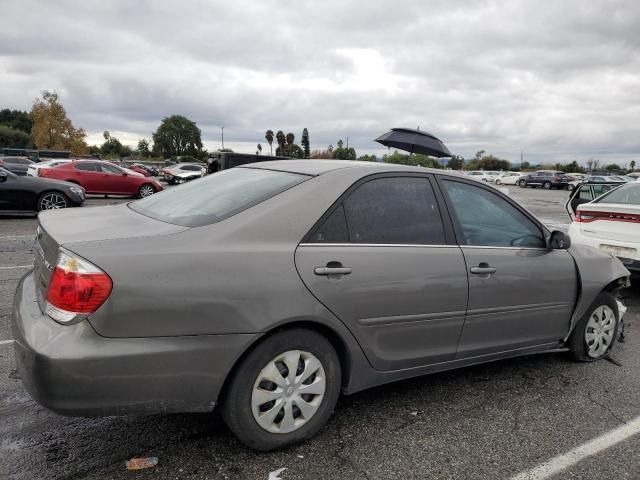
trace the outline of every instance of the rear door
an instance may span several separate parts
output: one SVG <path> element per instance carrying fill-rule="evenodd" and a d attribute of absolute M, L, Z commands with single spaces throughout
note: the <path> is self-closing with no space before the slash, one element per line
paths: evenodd
<path fill-rule="evenodd" d="M 442 199 L 431 175 L 384 175 L 369 177 L 353 186 L 324 216 L 296 251 L 296 265 L 302 279 L 313 294 L 354 332 L 374 368 L 381 370 L 393 370 L 435 363 L 453 359 L 464 319 L 468 292 L 466 269 L 460 248 L 455 244 L 450 223 L 443 222 Z"/>
<path fill-rule="evenodd" d="M 457 358 L 477 356 L 560 341 L 567 334 L 573 309 L 577 296 L 577 274 L 573 259 L 567 250 L 551 250 L 546 247 L 545 232 L 540 224 L 514 203 L 492 189 L 462 180 L 449 179 L 440 181 L 469 272 L 469 298 L 467 314 L 458 349 Z"/>

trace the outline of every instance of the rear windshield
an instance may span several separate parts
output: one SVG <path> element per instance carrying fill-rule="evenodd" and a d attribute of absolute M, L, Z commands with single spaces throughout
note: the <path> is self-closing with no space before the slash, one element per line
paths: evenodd
<path fill-rule="evenodd" d="M 594 203 L 610 203 L 623 204 L 640 205 L 640 184 L 631 183 L 624 185 L 609 192 L 595 200 Z"/>
<path fill-rule="evenodd" d="M 195 227 L 214 223 L 264 201 L 306 180 L 309 176 L 284 172 L 247 168 L 238 168 L 219 172 L 128 204 L 134 211 L 164 222 L 190 227 Z"/>

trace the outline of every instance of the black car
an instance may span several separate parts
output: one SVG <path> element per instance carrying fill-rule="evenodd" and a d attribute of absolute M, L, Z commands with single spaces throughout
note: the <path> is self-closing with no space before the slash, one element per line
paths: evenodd
<path fill-rule="evenodd" d="M 519 180 L 518 185 L 523 188 L 526 188 L 527 186 L 536 187 L 540 186 L 546 189 L 559 188 L 566 188 L 569 183 L 572 179 L 563 172 L 547 170 L 540 170 L 525 176 Z"/>
<path fill-rule="evenodd" d="M 19 157 L 4 157 L 0 159 L 0 166 L 13 173 L 17 175 L 23 176 L 27 175 L 28 167 L 36 163 L 27 158 Z"/>
<path fill-rule="evenodd" d="M 85 190 L 79 185 L 67 182 L 30 176 L 19 176 L 0 167 L 0 214 L 27 214 L 50 209 L 56 209 L 81 206 L 85 198 Z"/>

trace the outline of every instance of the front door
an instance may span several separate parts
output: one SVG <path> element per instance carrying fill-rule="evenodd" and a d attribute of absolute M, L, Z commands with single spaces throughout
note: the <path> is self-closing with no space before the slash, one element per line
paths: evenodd
<path fill-rule="evenodd" d="M 577 273 L 573 259 L 567 250 L 547 249 L 544 230 L 538 223 L 517 206 L 492 190 L 463 180 L 440 180 L 466 263 L 469 280 L 469 302 L 464 326 L 457 353 L 458 358 L 470 357 L 560 341 L 567 334 L 573 309 L 577 298 Z"/>
<path fill-rule="evenodd" d="M 311 292 L 353 332 L 371 363 L 377 370 L 393 370 L 453 360 L 465 315 L 468 291 L 466 270 L 461 250 L 454 241 L 450 224 L 443 223 L 442 200 L 438 201 L 430 175 L 402 176 L 375 176 L 354 186 L 324 217 L 296 251 L 296 265 L 301 277 Z"/>

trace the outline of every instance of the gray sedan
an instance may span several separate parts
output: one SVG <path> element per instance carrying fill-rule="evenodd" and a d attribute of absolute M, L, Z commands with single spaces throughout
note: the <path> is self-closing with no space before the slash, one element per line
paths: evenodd
<path fill-rule="evenodd" d="M 13 324 L 18 370 L 27 389 L 38 402 L 50 409 L 68 415 L 107 415 L 135 412 L 209 411 L 218 407 L 230 428 L 247 446 L 268 451 L 312 437 L 328 420 L 340 393 L 348 394 L 396 380 L 526 354 L 567 351 L 578 361 L 594 361 L 605 357 L 614 345 L 623 312 L 615 294 L 628 284 L 629 273 L 617 258 L 595 250 L 574 246 L 563 232 L 551 232 L 525 209 L 490 186 L 448 172 L 385 164 L 322 160 L 291 160 L 240 166 L 125 205 L 40 213 L 34 270 L 21 279 L 15 298 Z"/>

